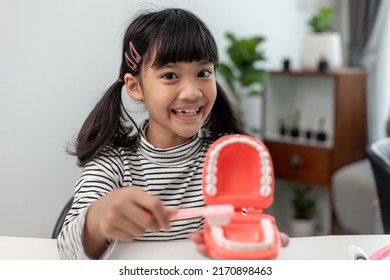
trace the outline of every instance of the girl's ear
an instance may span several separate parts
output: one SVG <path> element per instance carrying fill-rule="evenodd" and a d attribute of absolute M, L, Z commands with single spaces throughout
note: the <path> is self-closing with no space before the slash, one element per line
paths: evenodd
<path fill-rule="evenodd" d="M 124 76 L 124 81 L 126 90 L 128 95 L 135 100 L 139 101 L 143 101 L 144 100 L 142 92 L 138 78 L 129 73 L 126 73 Z"/>

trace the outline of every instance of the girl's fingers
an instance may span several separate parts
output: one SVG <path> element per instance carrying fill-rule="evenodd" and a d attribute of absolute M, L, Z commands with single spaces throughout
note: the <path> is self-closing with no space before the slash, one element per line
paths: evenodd
<path fill-rule="evenodd" d="M 151 227 L 147 227 L 141 226 L 132 220 L 130 220 L 126 217 L 121 217 L 120 221 L 119 219 L 116 225 L 116 229 L 120 230 L 130 235 L 135 236 L 142 236 L 148 228 L 149 230 L 150 228 Z"/>
<path fill-rule="evenodd" d="M 158 222 L 151 212 L 150 212 L 146 209 L 142 208 L 136 204 L 128 204 L 123 214 L 123 218 L 127 220 L 127 226 L 129 227 L 132 225 L 139 228 L 143 229 L 144 231 L 148 229 L 151 230 L 156 231 L 160 229 L 159 223 Z"/>
<path fill-rule="evenodd" d="M 170 229 L 169 216 L 167 212 L 166 208 L 159 199 L 146 193 L 142 191 L 138 191 L 136 197 L 133 197 L 135 204 L 150 213 L 151 216 L 155 219 L 157 224 L 157 228 L 155 229 L 159 229 L 162 228 L 168 230 Z M 151 222 L 153 220 L 147 220 L 147 222 Z M 138 218 L 137 216 L 137 220 L 141 220 Z"/>
<path fill-rule="evenodd" d="M 170 207 L 166 207 L 165 210 L 167 216 L 170 217 L 178 211 L 177 208 Z"/>

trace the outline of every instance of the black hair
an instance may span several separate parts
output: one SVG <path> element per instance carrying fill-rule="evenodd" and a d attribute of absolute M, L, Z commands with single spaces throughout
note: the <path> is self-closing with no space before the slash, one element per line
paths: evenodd
<path fill-rule="evenodd" d="M 77 137 L 74 153 L 70 152 L 78 157 L 78 166 L 83 166 L 102 152 L 105 148 L 114 147 L 126 147 L 134 150 L 138 147 L 140 137 L 135 122 L 124 110 L 121 98 L 121 94 L 124 83 L 124 76 L 127 72 L 137 77 L 145 64 L 149 63 L 153 66 L 159 67 L 169 63 L 199 61 L 203 60 L 212 62 L 216 68 L 218 64 L 218 52 L 216 43 L 211 33 L 205 24 L 191 12 L 176 8 L 141 14 L 130 24 L 125 33 L 123 43 L 122 62 L 120 68 L 118 80 L 110 86 L 104 95 L 86 119 Z M 207 138 L 212 141 L 224 134 L 238 133 L 245 134 L 234 109 L 222 87 L 217 82 L 217 94 L 215 103 L 203 127 L 209 130 Z M 156 60 L 150 62 L 153 53 Z M 130 119 L 131 123 L 125 121 L 127 115 Z M 141 60 L 137 64 L 137 54 Z"/>

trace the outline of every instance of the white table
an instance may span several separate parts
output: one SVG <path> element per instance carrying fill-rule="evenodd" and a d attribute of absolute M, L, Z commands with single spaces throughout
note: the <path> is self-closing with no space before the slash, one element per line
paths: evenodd
<path fill-rule="evenodd" d="M 317 260 L 338 260 L 347 259 L 347 246 L 354 245 L 361 247 L 368 256 L 383 246 L 390 244 L 390 235 L 333 235 L 331 236 L 322 236 L 299 238 L 291 238 L 288 247 L 280 249 L 278 259 L 285 260 L 295 259 L 298 260 L 310 259 Z M 207 258 L 197 252 L 195 248 L 195 244 L 191 241 L 184 240 L 185 241 L 146 242 L 118 243 L 110 258 L 113 259 L 125 259 L 148 260 L 152 259 L 183 260 L 201 260 Z M 56 240 L 52 239 L 25 238 L 19 237 L 0 236 L 0 260 L 52 260 L 58 259 Z"/>
<path fill-rule="evenodd" d="M 59 259 L 57 251 L 56 239 L 51 239 L 29 238 L 20 237 L 0 236 L 0 260 L 54 260 Z"/>

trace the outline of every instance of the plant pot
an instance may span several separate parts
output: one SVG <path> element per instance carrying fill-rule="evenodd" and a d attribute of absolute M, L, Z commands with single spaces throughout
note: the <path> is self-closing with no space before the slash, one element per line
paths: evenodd
<path fill-rule="evenodd" d="M 284 136 L 285 135 L 287 134 L 287 130 L 286 127 L 283 126 L 279 128 L 279 131 L 280 135 Z"/>
<path fill-rule="evenodd" d="M 318 64 L 318 71 L 323 72 L 327 71 L 328 69 L 328 62 L 325 60 L 320 60 Z"/>
<path fill-rule="evenodd" d="M 262 97 L 260 96 L 245 96 L 241 101 L 241 108 L 242 108 L 244 112 L 243 119 L 246 129 L 255 137 L 259 139 L 260 139 L 260 133 L 262 126 L 262 110 L 261 112 L 262 104 Z"/>
<path fill-rule="evenodd" d="M 313 132 L 309 129 L 305 131 L 305 137 L 308 141 L 309 140 L 312 138 Z"/>
<path fill-rule="evenodd" d="M 291 136 L 291 137 L 298 138 L 300 134 L 300 133 L 299 129 L 295 128 L 293 128 L 293 130 L 292 128 L 290 132 Z"/>
<path fill-rule="evenodd" d="M 336 69 L 342 67 L 342 51 L 341 38 L 339 33 L 331 32 L 326 32 L 320 33 L 307 34 L 304 39 L 302 51 L 301 61 L 301 65 L 303 69 L 312 70 L 317 70 L 319 63 L 321 59 L 326 59 L 329 69 Z"/>
<path fill-rule="evenodd" d="M 291 218 L 293 219 L 289 221 L 289 225 L 290 235 L 293 237 L 300 237 L 311 236 L 315 235 L 315 231 L 316 223 L 314 218 L 312 219 L 299 219 Z"/>
<path fill-rule="evenodd" d="M 318 132 L 317 136 L 316 137 L 318 141 L 323 142 L 327 140 L 327 136 L 325 132 Z"/>

